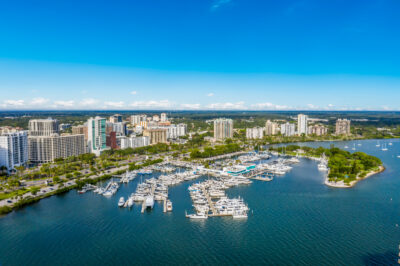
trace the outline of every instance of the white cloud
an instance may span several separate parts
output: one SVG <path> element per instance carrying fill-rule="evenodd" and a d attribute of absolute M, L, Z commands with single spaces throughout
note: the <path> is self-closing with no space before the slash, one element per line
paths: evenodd
<path fill-rule="evenodd" d="M 210 97 L 214 96 L 214 93 L 208 93 L 207 96 Z"/>
<path fill-rule="evenodd" d="M 30 104 L 33 105 L 42 105 L 47 103 L 48 101 L 49 103 L 49 99 L 44 98 L 40 97 L 36 98 L 34 98 L 31 102 Z"/>
<path fill-rule="evenodd" d="M 319 107 L 312 104 L 307 104 L 308 109 L 319 109 Z"/>
<path fill-rule="evenodd" d="M 248 109 L 244 106 L 244 102 L 242 101 L 235 103 L 225 102 L 227 103 L 213 103 L 208 105 L 207 108 L 211 109 L 222 110 L 226 110 L 243 109 Z"/>
<path fill-rule="evenodd" d="M 291 108 L 285 105 L 279 105 L 268 102 L 265 103 L 260 103 L 252 104 L 251 107 L 256 109 L 269 110 L 286 110 Z"/>
<path fill-rule="evenodd" d="M 95 99 L 91 98 L 87 98 L 89 99 L 83 99 L 80 103 L 81 106 L 89 106 L 97 104 L 99 101 Z"/>
<path fill-rule="evenodd" d="M 70 107 L 74 106 L 74 102 L 75 103 L 73 100 L 65 101 L 59 100 L 61 101 L 54 101 L 54 106 L 57 107 L 61 106 L 62 107 Z"/>
<path fill-rule="evenodd" d="M 184 109 L 200 109 L 201 105 L 199 104 L 181 104 L 180 106 Z"/>
<path fill-rule="evenodd" d="M 24 100 L 4 100 L 3 102 L 3 106 L 15 106 L 15 107 L 19 106 L 23 106 L 25 104 Z"/>
<path fill-rule="evenodd" d="M 137 91 L 131 91 L 131 93 L 129 94 L 136 95 L 137 93 Z"/>
<path fill-rule="evenodd" d="M 211 10 L 214 11 L 218 9 L 218 8 L 231 2 L 233 0 L 214 0 L 212 6 L 211 5 Z"/>
<path fill-rule="evenodd" d="M 109 101 L 104 103 L 107 107 L 111 107 L 120 108 L 124 107 L 125 103 L 122 101 L 116 102 L 112 102 Z"/>
<path fill-rule="evenodd" d="M 171 102 L 170 102 L 167 100 L 161 100 L 159 101 L 151 100 L 149 101 L 137 101 L 132 103 L 131 105 L 132 107 L 143 108 L 167 108 L 172 106 Z"/>

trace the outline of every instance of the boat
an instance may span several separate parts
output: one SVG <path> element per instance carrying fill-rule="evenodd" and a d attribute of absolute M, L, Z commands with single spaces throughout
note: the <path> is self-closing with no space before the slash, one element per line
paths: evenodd
<path fill-rule="evenodd" d="M 382 147 L 382 151 L 387 151 L 388 149 L 385 143 L 384 145 L 383 143 Z"/>
<path fill-rule="evenodd" d="M 118 202 L 118 207 L 123 207 L 125 203 L 124 197 L 121 197 Z"/>
<path fill-rule="evenodd" d="M 135 201 L 131 198 L 129 198 L 126 204 L 127 204 L 127 208 L 128 206 L 129 208 L 133 206 L 134 202 Z"/>
<path fill-rule="evenodd" d="M 352 150 L 356 150 L 355 144 L 354 143 Z"/>
<path fill-rule="evenodd" d="M 392 142 L 389 142 L 388 145 L 391 146 L 393 145 Z"/>
<path fill-rule="evenodd" d="M 199 212 L 195 214 L 187 214 L 186 212 L 186 218 L 195 219 L 207 219 L 208 217 L 205 213 L 201 212 Z"/>
<path fill-rule="evenodd" d="M 145 200 L 145 206 L 146 208 L 150 208 L 152 209 L 154 205 L 154 198 L 151 194 L 150 196 L 147 196 Z"/>
<path fill-rule="evenodd" d="M 378 141 L 376 145 L 376 147 L 380 147 L 380 142 Z"/>
<path fill-rule="evenodd" d="M 248 218 L 247 214 L 243 213 L 234 213 L 233 216 L 234 219 L 244 219 Z"/>
<path fill-rule="evenodd" d="M 173 207 L 172 206 L 172 202 L 169 200 L 167 200 L 167 211 L 172 211 Z"/>
<path fill-rule="evenodd" d="M 80 189 L 82 190 L 78 190 L 79 195 L 80 194 L 82 194 L 86 193 L 86 190 L 85 189 Z"/>
<path fill-rule="evenodd" d="M 348 149 L 349 148 L 346 144 L 346 146 L 344 146 L 344 149 Z"/>

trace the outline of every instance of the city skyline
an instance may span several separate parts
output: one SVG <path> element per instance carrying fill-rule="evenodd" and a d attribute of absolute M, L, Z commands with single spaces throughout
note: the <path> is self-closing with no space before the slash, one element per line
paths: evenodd
<path fill-rule="evenodd" d="M 336 1 L 332 3 L 316 1 L 288 1 L 284 2 L 227 0 L 212 0 L 196 3 L 177 1 L 148 3 L 140 2 L 111 5 L 100 2 L 70 3 L 65 1 L 44 1 L 40 4 L 20 6 L 9 1 L 0 9 L 0 22 L 9 26 L 0 29 L 0 88 L 3 97 L 0 101 L 0 110 L 223 110 L 400 110 L 397 100 L 400 96 L 400 71 L 396 64 L 400 58 L 397 48 L 400 43 L 397 30 L 400 24 L 396 12 L 400 6 L 399 1 Z"/>

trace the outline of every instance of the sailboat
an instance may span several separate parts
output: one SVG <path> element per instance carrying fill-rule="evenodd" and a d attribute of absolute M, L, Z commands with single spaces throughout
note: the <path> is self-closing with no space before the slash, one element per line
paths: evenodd
<path fill-rule="evenodd" d="M 380 142 L 378 141 L 376 145 L 376 147 L 380 147 Z"/>
<path fill-rule="evenodd" d="M 386 145 L 387 144 L 383 144 L 382 149 L 382 151 L 387 151 L 388 149 Z"/>
<path fill-rule="evenodd" d="M 353 146 L 352 150 L 356 150 L 355 144 L 353 144 Z"/>

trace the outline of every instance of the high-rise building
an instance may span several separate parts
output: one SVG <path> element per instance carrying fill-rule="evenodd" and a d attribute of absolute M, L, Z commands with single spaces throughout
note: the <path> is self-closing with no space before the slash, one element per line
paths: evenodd
<path fill-rule="evenodd" d="M 161 122 L 165 122 L 168 121 L 167 114 L 165 113 L 161 113 Z"/>
<path fill-rule="evenodd" d="M 75 156 L 86 153 L 84 135 L 80 134 L 81 135 L 69 135 L 37 136 L 33 136 L 28 138 L 29 148 L 29 161 L 33 163 L 42 163 L 51 162 L 58 158 L 66 158 L 71 156 Z"/>
<path fill-rule="evenodd" d="M 117 137 L 117 142 L 121 149 L 132 148 L 137 148 L 146 146 L 150 145 L 150 142 L 149 137 L 145 136 L 139 137 L 134 136 L 130 137 L 121 136 Z"/>
<path fill-rule="evenodd" d="M 246 138 L 249 139 L 262 139 L 264 136 L 264 128 L 260 127 L 255 127 L 253 128 L 247 128 L 246 131 Z"/>
<path fill-rule="evenodd" d="M 149 137 L 151 145 L 161 143 L 167 143 L 167 129 L 161 128 L 155 128 L 153 129 L 147 129 L 143 131 L 143 136 L 145 136 Z"/>
<path fill-rule="evenodd" d="M 308 127 L 308 116 L 303 114 L 299 114 L 298 117 L 297 127 L 297 131 L 298 135 L 302 135 L 303 134 L 307 135 Z"/>
<path fill-rule="evenodd" d="M 141 122 L 148 121 L 146 120 L 147 116 L 143 114 L 141 115 L 132 115 L 131 118 L 131 123 L 133 126 L 140 125 Z"/>
<path fill-rule="evenodd" d="M 336 135 L 350 135 L 351 133 L 351 124 L 350 120 L 346 119 L 338 119 L 336 122 L 336 132 L 335 130 Z"/>
<path fill-rule="evenodd" d="M 318 136 L 326 135 L 328 132 L 328 128 L 326 126 L 320 125 L 312 125 L 308 127 L 308 134 L 314 134 Z"/>
<path fill-rule="evenodd" d="M 98 116 L 94 118 L 90 118 L 87 123 L 88 127 L 88 148 L 90 152 L 95 154 L 98 156 L 100 155 L 102 151 L 106 149 L 106 119 Z"/>
<path fill-rule="evenodd" d="M 231 119 L 220 118 L 215 120 L 214 121 L 214 139 L 217 140 L 224 140 L 227 138 L 233 138 L 233 120 Z"/>
<path fill-rule="evenodd" d="M 117 123 L 113 123 L 112 126 L 112 131 L 116 132 L 118 136 L 119 135 L 123 135 L 123 136 L 127 135 L 127 124 L 124 122 L 121 122 Z"/>
<path fill-rule="evenodd" d="M 85 136 L 85 142 L 87 142 L 88 138 L 88 129 L 87 125 L 79 125 L 77 126 L 73 126 L 72 129 L 72 133 L 73 135 L 82 134 Z"/>
<path fill-rule="evenodd" d="M 109 135 L 106 135 L 106 146 L 111 148 L 112 149 L 118 149 L 120 147 L 117 143 L 117 137 L 116 132 L 112 131 Z"/>
<path fill-rule="evenodd" d="M 46 119 L 34 119 L 29 121 L 29 126 L 28 124 L 29 132 L 29 136 L 50 136 L 54 134 L 58 134 L 59 132 L 58 121 L 54 119 L 50 118 Z"/>
<path fill-rule="evenodd" d="M 159 122 L 160 121 L 160 117 L 157 115 L 153 115 L 153 116 L 152 120 L 156 122 Z"/>
<path fill-rule="evenodd" d="M 292 124 L 288 122 L 286 123 L 281 125 L 281 134 L 285 136 L 294 136 L 295 134 L 295 124 Z"/>
<path fill-rule="evenodd" d="M 271 136 L 269 135 L 274 135 L 278 134 L 279 130 L 279 126 L 278 123 L 274 122 L 271 122 L 269 119 L 266 123 L 265 128 L 265 135 Z"/>
<path fill-rule="evenodd" d="M 116 114 L 109 117 L 109 122 L 114 123 L 116 123 L 123 122 L 122 115 L 118 114 Z"/>
<path fill-rule="evenodd" d="M 14 132 L 4 133 L 0 136 L 0 166 L 6 166 L 8 173 L 15 169 L 15 167 L 25 165 L 28 160 L 28 136 L 26 131 L 18 131 Z"/>

